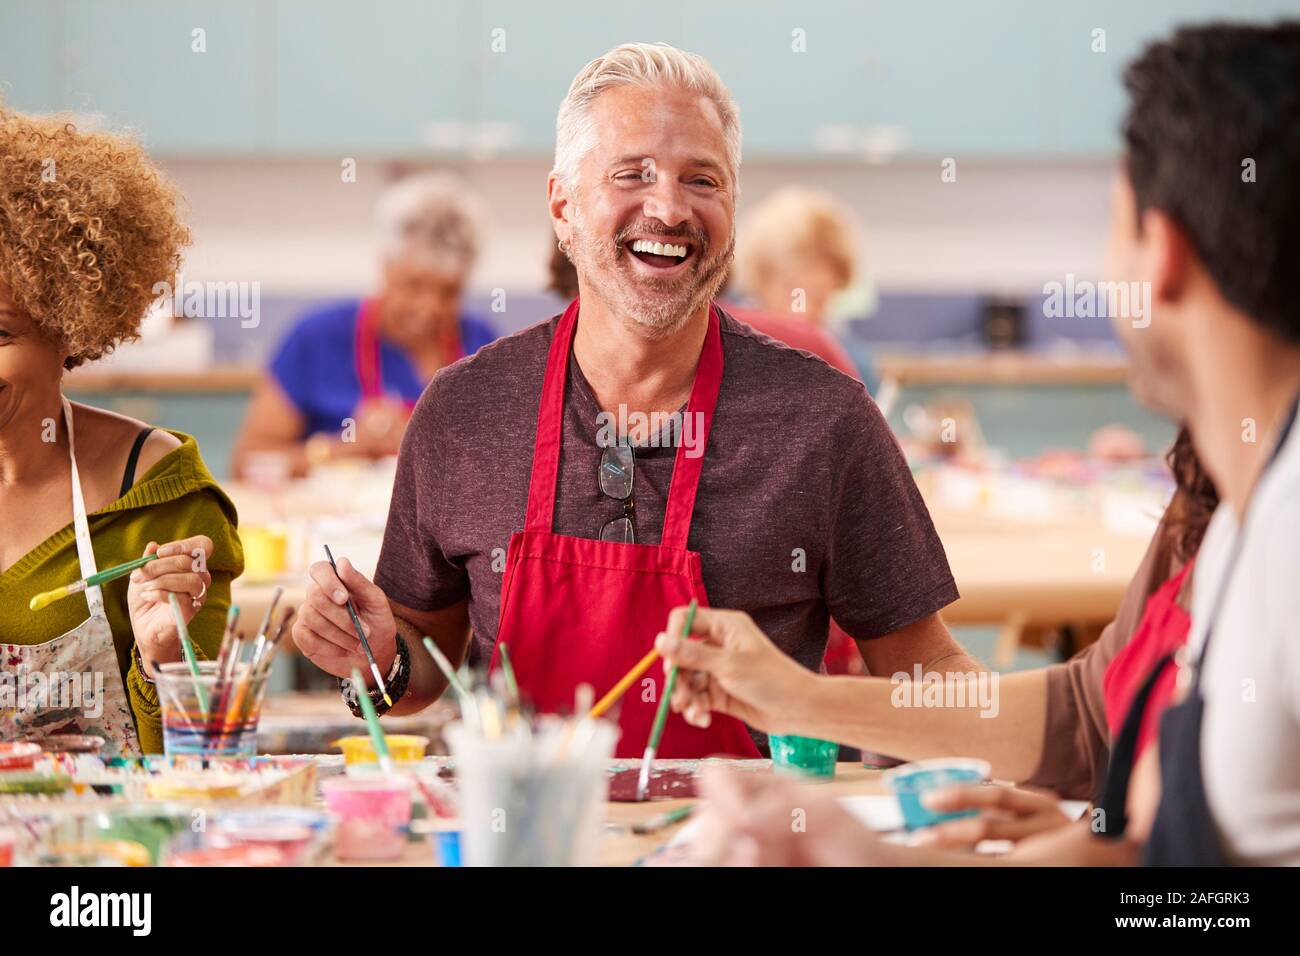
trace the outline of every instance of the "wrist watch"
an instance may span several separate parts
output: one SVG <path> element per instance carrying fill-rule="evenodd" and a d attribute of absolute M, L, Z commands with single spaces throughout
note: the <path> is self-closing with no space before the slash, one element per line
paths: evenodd
<path fill-rule="evenodd" d="M 408 646 L 401 635 L 397 634 L 395 638 L 397 652 L 385 680 L 390 697 L 395 704 L 405 693 L 409 682 L 410 670 L 410 654 Z M 361 718 L 365 715 L 360 706 L 357 691 L 350 678 L 339 678 L 339 687 L 343 699 L 355 717 Z M 378 688 L 371 689 L 363 687 L 375 708 L 377 715 L 382 716 L 390 709 Z"/>

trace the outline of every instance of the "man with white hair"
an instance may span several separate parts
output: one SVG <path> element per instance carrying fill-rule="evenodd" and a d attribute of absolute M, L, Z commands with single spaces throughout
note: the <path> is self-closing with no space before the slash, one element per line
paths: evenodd
<path fill-rule="evenodd" d="M 319 667 L 341 678 L 365 663 L 345 602 L 351 594 L 399 714 L 421 710 L 442 693 L 446 683 L 427 655 L 409 650 L 426 633 L 453 659 L 496 663 L 500 645 L 508 644 L 521 692 L 541 711 L 568 711 L 580 683 L 603 695 L 649 650 L 670 609 L 691 600 L 747 609 L 788 654 L 811 669 L 821 662 L 831 615 L 857 640 L 869 669 L 876 673 L 910 672 L 914 666 L 977 669 L 947 632 L 937 612 L 957 596 L 945 556 L 898 446 L 861 383 L 811 356 L 761 336 L 710 304 L 731 263 L 741 135 L 736 107 L 718 76 L 702 58 L 663 45 L 627 44 L 593 61 L 576 77 L 558 113 L 555 167 L 548 181 L 548 203 L 558 241 L 576 265 L 580 294 L 562 315 L 495 343 L 439 375 L 421 398 L 403 444 L 386 534 L 374 584 L 348 563 L 315 565 L 293 637 Z M 673 714 L 658 748 L 663 757 L 758 756 L 766 738 L 730 717 L 694 728 Z M 664 684 L 657 663 L 621 700 L 619 756 L 641 755 Z M 344 680 L 343 694 L 355 708 L 355 689 Z"/>
<path fill-rule="evenodd" d="M 260 451 L 290 454 L 295 473 L 304 473 L 309 465 L 340 457 L 381 457 L 397 453 L 410 411 L 435 372 L 494 339 L 490 326 L 460 311 L 461 295 L 478 249 L 476 206 L 459 182 L 447 174 L 429 173 L 405 177 L 386 189 L 377 203 L 376 222 L 382 269 L 380 286 L 370 298 L 332 303 L 301 318 L 278 347 L 254 394 L 235 450 L 235 472 L 247 474 Z"/>

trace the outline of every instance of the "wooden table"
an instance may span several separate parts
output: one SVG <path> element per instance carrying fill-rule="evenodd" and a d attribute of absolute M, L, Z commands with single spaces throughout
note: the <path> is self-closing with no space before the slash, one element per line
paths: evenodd
<path fill-rule="evenodd" d="M 882 379 L 892 379 L 901 387 L 932 385 L 985 385 L 989 384 L 1023 386 L 1046 385 L 1113 385 L 1126 383 L 1129 378 L 1130 366 L 1125 356 L 1112 350 L 1085 351 L 1057 354 L 1009 349 L 950 354 L 880 351 L 876 356 L 877 371 Z"/>
<path fill-rule="evenodd" d="M 689 800 L 657 800 L 644 803 L 607 803 L 605 820 L 607 825 L 601 839 L 598 864 L 602 866 L 630 866 L 649 857 L 671 840 L 673 836 L 685 823 L 674 824 L 651 834 L 637 835 L 628 830 L 620 830 L 610 824 L 627 827 L 693 801 Z M 837 796 L 843 796 L 886 793 L 880 771 L 866 769 L 859 763 L 839 763 L 833 781 L 806 785 Z M 409 867 L 436 865 L 435 854 L 427 839 L 409 845 L 403 858 L 398 861 L 374 865 Z M 342 863 L 332 859 L 328 866 L 367 865 Z M 769 761 L 755 761 L 752 763 L 767 765 Z M 756 768 L 753 772 L 767 772 Z"/>

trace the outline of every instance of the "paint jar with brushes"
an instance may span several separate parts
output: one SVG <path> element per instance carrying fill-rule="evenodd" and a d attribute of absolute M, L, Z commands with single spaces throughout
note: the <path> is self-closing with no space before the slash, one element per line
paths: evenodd
<path fill-rule="evenodd" d="M 256 735 L 261 706 L 255 706 L 263 677 L 258 682 L 246 665 L 240 664 L 227 675 L 221 673 L 217 661 L 198 661 L 196 675 L 191 673 L 186 663 L 176 662 L 159 665 L 154 679 L 158 689 L 162 720 L 164 751 L 167 757 L 196 756 L 206 758 L 255 756 L 256 750 Z M 227 694 L 233 694 L 232 683 L 240 686 L 240 701 L 229 700 Z"/>
<path fill-rule="evenodd" d="M 231 608 L 217 661 L 198 661 L 178 606 L 174 607 L 184 660 L 158 665 L 154 678 L 159 695 L 165 753 L 168 757 L 243 758 L 254 757 L 260 712 L 274 656 L 294 612 L 290 608 L 273 628 L 272 623 L 279 592 L 251 640 L 236 630 L 238 608 Z"/>
<path fill-rule="evenodd" d="M 594 864 L 601 831 L 607 766 L 613 754 L 619 728 L 607 721 L 545 717 L 532 726 L 520 723 L 507 727 L 505 702 L 498 702 L 495 711 L 486 697 L 477 723 L 455 722 L 444 731 L 455 761 L 460 798 L 462 863 L 468 866 L 557 866 Z"/>

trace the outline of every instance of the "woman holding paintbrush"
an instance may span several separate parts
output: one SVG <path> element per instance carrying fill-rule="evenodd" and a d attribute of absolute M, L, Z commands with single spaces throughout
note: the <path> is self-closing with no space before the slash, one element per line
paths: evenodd
<path fill-rule="evenodd" d="M 0 652 L 10 700 L 0 707 L 0 739 L 41 739 L 61 732 L 105 737 L 105 754 L 161 750 L 159 703 L 150 675 L 155 664 L 182 659 L 171 595 L 175 595 L 198 655 L 215 657 L 230 596 L 230 582 L 243 568 L 234 507 L 208 473 L 192 437 L 149 427 L 130 418 L 68 401 L 61 392 L 64 373 L 132 338 L 161 284 L 171 283 L 190 235 L 177 215 L 178 193 L 161 176 L 138 145 L 122 136 L 80 133 L 66 119 L 31 117 L 0 107 Z"/>

